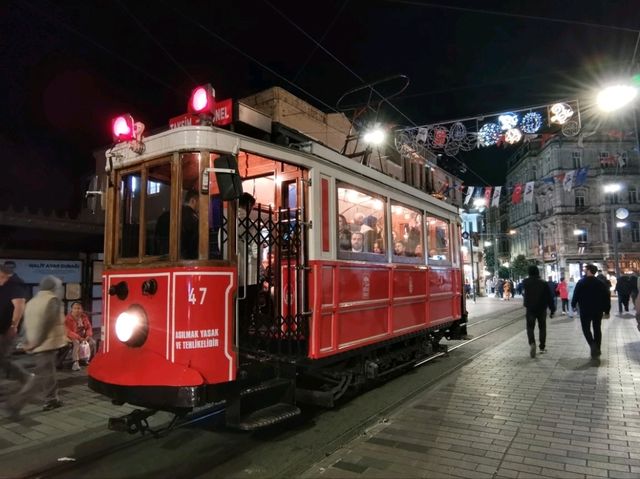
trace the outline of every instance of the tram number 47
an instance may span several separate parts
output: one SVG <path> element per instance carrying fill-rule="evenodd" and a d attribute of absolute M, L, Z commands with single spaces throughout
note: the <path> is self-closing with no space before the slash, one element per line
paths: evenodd
<path fill-rule="evenodd" d="M 198 289 L 200 294 L 199 295 L 199 302 L 195 291 L 195 288 L 189 286 L 188 291 L 188 302 L 192 304 L 196 304 L 199 303 L 200 305 L 204 304 L 205 299 L 207 291 L 207 287 L 202 287 Z"/>

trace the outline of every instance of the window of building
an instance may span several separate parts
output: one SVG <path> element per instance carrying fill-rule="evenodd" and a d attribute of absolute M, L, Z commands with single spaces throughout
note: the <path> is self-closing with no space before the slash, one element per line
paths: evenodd
<path fill-rule="evenodd" d="M 586 195 L 584 190 L 582 189 L 578 189 L 576 190 L 575 191 L 575 206 L 578 207 L 584 207 L 586 203 Z"/>
<path fill-rule="evenodd" d="M 600 151 L 598 157 L 599 155 L 599 162 L 601 167 L 603 168 L 614 167 L 616 166 L 616 162 L 614 157 L 610 155 L 611 154 L 607 151 Z"/>
<path fill-rule="evenodd" d="M 348 185 L 342 184 L 337 187 L 338 203 L 338 257 L 342 259 L 357 259 L 377 261 L 384 261 L 387 249 L 385 242 L 386 235 L 385 230 L 385 199 Z"/>
<path fill-rule="evenodd" d="M 582 167 L 582 152 L 580 151 L 573 151 L 572 154 L 572 164 L 574 169 L 577 169 Z"/>
<path fill-rule="evenodd" d="M 635 222 L 631 222 L 631 238 L 632 242 L 640 242 L 640 222 L 634 221 Z"/>
<path fill-rule="evenodd" d="M 393 259 L 401 261 L 406 258 L 411 258 L 416 261 L 421 261 L 423 257 L 423 239 L 422 214 L 420 211 L 397 204 L 392 203 L 391 208 L 391 229 L 393 241 Z"/>
<path fill-rule="evenodd" d="M 622 241 L 622 232 L 623 228 L 621 227 L 617 227 L 616 230 L 616 241 L 619 243 L 623 242 Z"/>
<path fill-rule="evenodd" d="M 637 203 L 638 203 L 638 188 L 636 187 L 632 187 L 628 189 L 628 200 L 630 204 Z"/>
<path fill-rule="evenodd" d="M 435 262 L 451 261 L 449 222 L 445 220 L 427 216 L 427 246 L 429 250 L 428 258 L 430 263 Z"/>
<path fill-rule="evenodd" d="M 575 231 L 580 231 L 580 233 L 576 235 L 576 240 L 579 242 L 587 242 L 588 240 L 588 230 L 586 226 L 577 226 Z"/>

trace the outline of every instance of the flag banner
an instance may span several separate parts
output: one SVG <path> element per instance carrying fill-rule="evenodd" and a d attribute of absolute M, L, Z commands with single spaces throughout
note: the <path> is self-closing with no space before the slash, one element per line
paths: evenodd
<path fill-rule="evenodd" d="M 526 183 L 525 187 L 524 196 L 524 202 L 526 203 L 530 203 L 533 201 L 534 185 L 535 181 L 531 181 Z"/>
<path fill-rule="evenodd" d="M 588 175 L 588 167 L 581 167 L 577 172 L 575 176 L 574 182 L 574 186 L 581 186 L 586 183 L 586 182 Z"/>
<path fill-rule="evenodd" d="M 485 205 L 489 206 L 491 199 L 492 187 L 488 186 L 490 187 L 485 187 L 484 193 Z"/>
<path fill-rule="evenodd" d="M 554 178 L 552 177 L 545 177 L 547 178 L 543 178 L 542 181 L 545 184 L 549 184 L 553 185 L 554 183 Z"/>
<path fill-rule="evenodd" d="M 522 199 L 522 192 L 523 186 L 521 183 L 517 183 L 514 187 L 512 195 L 512 204 L 519 204 Z"/>
<path fill-rule="evenodd" d="M 577 171 L 574 170 L 567 172 L 564 177 L 563 184 L 563 189 L 569 193 L 572 189 L 574 185 L 574 180 L 576 172 Z"/>
<path fill-rule="evenodd" d="M 473 195 L 474 189 L 474 187 L 472 186 L 468 186 L 467 189 L 466 196 L 464 202 L 465 205 L 467 205 L 470 201 Z"/>
<path fill-rule="evenodd" d="M 425 143 L 427 142 L 428 134 L 428 129 L 424 128 L 419 128 L 417 133 L 416 135 L 416 139 L 418 142 Z"/>
<path fill-rule="evenodd" d="M 555 174 L 554 179 L 556 183 L 563 184 L 564 179 L 565 175 L 564 173 L 560 173 L 556 175 Z"/>
<path fill-rule="evenodd" d="M 499 206 L 499 201 L 502 188 L 502 186 L 496 186 L 493 192 L 493 196 L 491 204 L 492 207 L 496 207 Z"/>

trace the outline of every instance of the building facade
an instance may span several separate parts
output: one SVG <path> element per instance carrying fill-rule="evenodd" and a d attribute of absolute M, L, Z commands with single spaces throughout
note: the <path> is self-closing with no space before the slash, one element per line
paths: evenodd
<path fill-rule="evenodd" d="M 584 263 L 593 263 L 613 276 L 618 269 L 621 275 L 640 271 L 640 166 L 636 129 L 617 130 L 600 128 L 596 131 L 571 138 L 557 137 L 549 141 L 536 140 L 526 144 L 509 161 L 507 177 L 507 191 L 516 185 L 534 181 L 533 201 L 524 201 L 514 204 L 510 195 L 503 196 L 501 209 L 492 207 L 489 218 L 489 230 L 499 234 L 505 234 L 508 228 L 516 231 L 510 238 L 510 258 L 522 255 L 543 265 L 545 277 L 580 277 Z M 605 193 L 605 185 L 619 184 L 619 192 Z"/>

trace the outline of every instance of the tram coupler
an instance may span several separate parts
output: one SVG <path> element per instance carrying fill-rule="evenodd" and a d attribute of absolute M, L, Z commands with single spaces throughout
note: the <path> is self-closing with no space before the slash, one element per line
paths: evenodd
<path fill-rule="evenodd" d="M 147 432 L 152 432 L 149 427 L 147 420 L 147 418 L 151 416 L 157 412 L 157 410 L 149 409 L 139 410 L 141 409 L 135 409 L 130 413 L 121 417 L 111 418 L 108 419 L 108 429 L 111 430 L 121 432 L 127 432 L 130 434 L 135 434 L 139 432 L 143 434 Z"/>

